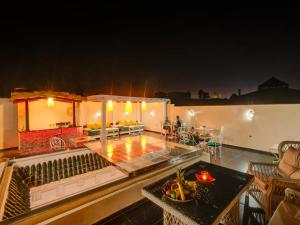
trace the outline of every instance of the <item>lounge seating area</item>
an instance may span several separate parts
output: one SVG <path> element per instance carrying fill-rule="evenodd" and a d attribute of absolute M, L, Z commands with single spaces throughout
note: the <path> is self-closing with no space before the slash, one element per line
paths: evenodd
<path fill-rule="evenodd" d="M 117 120 L 115 124 L 108 122 L 106 124 L 106 133 L 107 137 L 118 137 L 121 135 L 128 134 L 130 135 L 139 134 L 143 133 L 144 129 L 144 125 L 141 123 L 137 121 L 130 120 L 126 120 L 124 121 L 118 121 Z M 83 129 L 83 134 L 95 138 L 100 138 L 101 128 L 101 124 L 99 123 L 88 123 Z"/>
<path fill-rule="evenodd" d="M 281 201 L 285 198 L 285 189 L 290 188 L 296 190 L 300 190 L 300 142 L 292 141 L 285 141 L 280 143 L 278 148 L 279 158 L 279 163 L 253 162 L 249 163 L 248 173 L 254 175 L 255 179 L 249 191 L 249 192 L 254 198 L 263 208 L 266 215 L 269 219 L 271 217 Z"/>
<path fill-rule="evenodd" d="M 255 177 L 253 182 L 247 191 L 251 196 L 259 205 L 261 208 L 260 212 L 265 218 L 264 222 L 270 220 L 270 224 L 277 224 L 277 218 L 285 214 L 285 215 L 278 224 L 295 224 L 300 223 L 300 207 L 296 205 L 290 206 L 285 202 L 289 202 L 287 195 L 295 198 L 299 195 L 297 191 L 300 191 L 300 142 L 296 141 L 283 141 L 278 146 L 278 151 L 274 160 L 270 161 L 257 160 L 249 162 L 247 172 Z M 206 132 L 200 133 L 192 126 L 185 126 L 183 125 L 177 129 L 175 134 L 170 133 L 165 135 L 176 136 L 175 141 L 185 145 L 204 147 L 213 157 L 215 159 L 221 155 L 216 153 L 221 151 L 224 133 L 223 126 L 217 133 L 207 132 L 207 130 L 214 130 L 206 128 Z M 252 208 L 255 211 L 259 208 Z M 288 223 L 287 221 L 292 222 L 294 223 Z M 295 215 L 294 217 L 289 214 Z"/>

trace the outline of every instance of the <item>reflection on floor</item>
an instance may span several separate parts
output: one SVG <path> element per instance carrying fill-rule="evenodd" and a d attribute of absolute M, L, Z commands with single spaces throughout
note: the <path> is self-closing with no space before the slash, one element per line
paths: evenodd
<path fill-rule="evenodd" d="M 188 147 L 172 142 L 168 142 L 164 139 L 160 137 L 156 137 L 152 136 L 147 133 L 147 134 L 136 136 L 126 136 L 119 139 L 113 140 L 108 140 L 105 145 L 98 141 L 85 144 L 86 148 L 87 147 L 123 170 L 129 173 L 133 173 L 144 169 L 167 161 L 175 158 L 179 156 L 185 155 L 192 154 L 200 150 L 197 148 Z"/>
<path fill-rule="evenodd" d="M 162 210 L 154 204 L 146 199 L 144 199 L 132 205 L 97 223 L 99 225 L 111 225 L 115 224 L 122 225 L 154 225 L 163 224 L 162 217 Z M 246 172 L 248 163 L 250 161 L 264 161 L 269 162 L 273 160 L 272 156 L 267 154 L 224 147 L 221 152 L 218 156 L 211 156 L 212 163 L 226 167 L 244 172 Z M 240 224 L 246 225 L 253 224 L 267 224 L 262 210 L 252 197 L 244 193 L 241 198 L 240 203 Z"/>

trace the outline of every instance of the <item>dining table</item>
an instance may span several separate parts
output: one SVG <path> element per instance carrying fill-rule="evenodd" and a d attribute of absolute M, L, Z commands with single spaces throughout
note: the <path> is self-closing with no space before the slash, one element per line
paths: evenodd
<path fill-rule="evenodd" d="M 175 173 L 165 177 L 161 178 L 153 183 L 146 186 L 142 189 L 142 195 L 163 209 L 163 219 L 164 225 L 169 225 L 173 224 L 180 225 L 215 225 L 220 223 L 225 224 L 240 224 L 239 213 L 239 204 L 241 195 L 249 188 L 254 179 L 252 175 L 212 164 L 202 161 L 200 161 L 184 169 L 184 174 L 185 180 L 192 181 L 196 181 L 197 185 L 197 195 L 190 201 L 181 202 L 170 198 L 164 193 L 163 188 L 166 183 L 176 179 L 176 175 Z M 209 174 L 213 179 L 209 183 L 202 180 L 198 180 L 198 175 L 204 172 Z"/>

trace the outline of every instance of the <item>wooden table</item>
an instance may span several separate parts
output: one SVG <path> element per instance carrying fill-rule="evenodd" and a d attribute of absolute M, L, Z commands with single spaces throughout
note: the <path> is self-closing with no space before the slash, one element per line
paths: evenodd
<path fill-rule="evenodd" d="M 70 143 L 73 147 L 83 147 L 85 143 L 92 141 L 95 141 L 96 139 L 90 136 L 79 136 L 81 137 L 77 137 L 71 138 L 69 139 Z"/>
<path fill-rule="evenodd" d="M 209 172 L 216 180 L 212 183 L 205 183 L 207 184 L 198 183 L 198 187 L 199 193 L 193 201 L 184 203 L 176 202 L 171 200 L 164 195 L 161 188 L 166 181 L 174 179 L 177 176 L 174 174 L 164 178 L 154 183 L 147 186 L 142 189 L 142 194 L 150 200 L 159 206 L 164 209 L 164 225 L 169 225 L 173 224 L 180 225 L 200 225 L 218 224 L 221 222 L 225 224 L 239 224 L 239 201 L 241 196 L 248 188 L 253 181 L 253 176 L 248 174 L 229 169 L 201 161 L 190 166 L 185 169 L 185 176 L 186 180 L 196 180 L 195 173 L 204 170 Z"/>

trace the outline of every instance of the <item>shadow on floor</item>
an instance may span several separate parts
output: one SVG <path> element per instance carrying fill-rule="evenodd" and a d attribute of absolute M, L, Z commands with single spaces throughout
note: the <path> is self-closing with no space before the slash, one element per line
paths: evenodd
<path fill-rule="evenodd" d="M 122 210 L 121 210 L 105 219 L 95 224 L 99 225 L 158 225 L 163 224 L 163 214 L 162 209 L 146 199 L 140 201 Z M 224 147 L 216 154 L 211 154 L 211 163 L 229 168 L 243 172 L 246 172 L 248 167 L 249 161 L 256 161 L 271 162 L 274 158 L 273 156 L 268 154 L 250 151 L 235 149 L 228 147 Z M 263 225 L 267 224 L 264 213 L 262 209 L 256 202 L 253 198 L 246 193 L 244 193 L 240 200 L 240 224 L 245 225 Z"/>
<path fill-rule="evenodd" d="M 163 213 L 161 208 L 157 206 L 153 203 L 146 199 L 140 201 L 122 210 L 121 210 L 105 219 L 98 222 L 94 225 L 163 225 Z M 244 193 L 240 200 L 240 224 L 245 225 L 266 225 L 267 223 L 264 213 L 261 207 L 257 204 L 253 198 L 246 193 Z"/>

